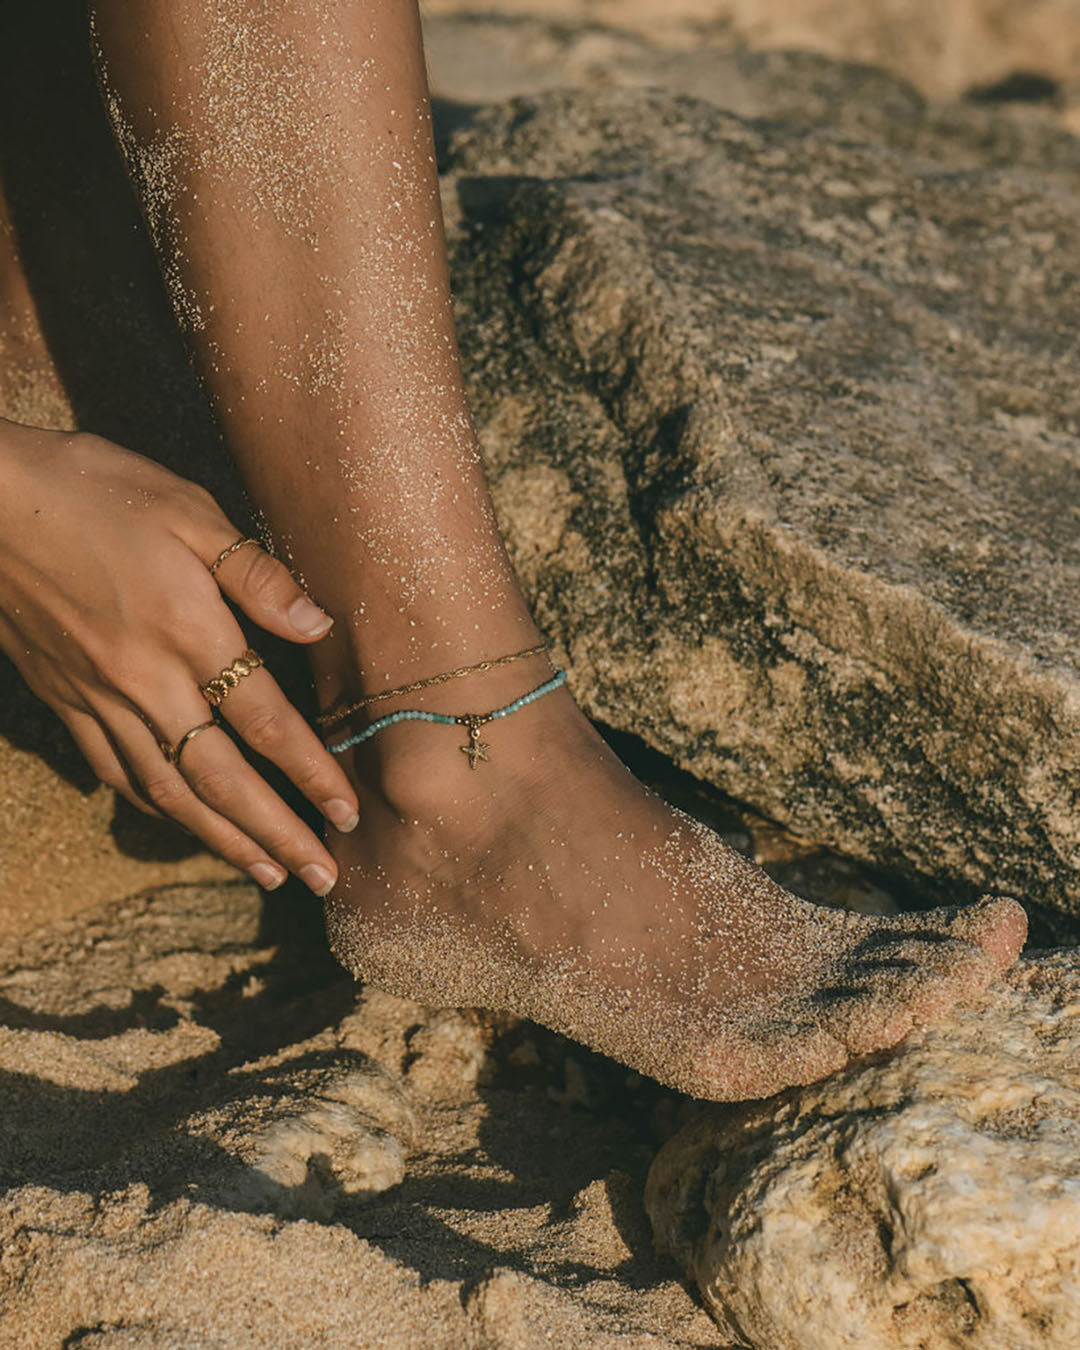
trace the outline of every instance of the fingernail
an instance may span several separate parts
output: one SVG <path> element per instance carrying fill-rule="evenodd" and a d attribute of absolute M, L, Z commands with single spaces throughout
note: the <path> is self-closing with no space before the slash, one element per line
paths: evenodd
<path fill-rule="evenodd" d="M 287 612 L 288 618 L 295 629 L 306 636 L 316 637 L 324 635 L 333 625 L 333 619 L 305 596 L 300 596 L 290 605 Z"/>
<path fill-rule="evenodd" d="M 342 799 L 332 799 L 325 802 L 323 806 L 324 815 L 332 822 L 339 832 L 351 832 L 359 822 L 359 814 L 351 804 Z"/>
<path fill-rule="evenodd" d="M 334 884 L 334 877 L 323 867 L 316 864 L 309 864 L 299 870 L 298 876 L 317 896 L 322 897 L 328 894 Z"/>
<path fill-rule="evenodd" d="M 268 891 L 273 890 L 282 885 L 286 878 L 286 873 L 270 864 L 265 862 L 257 862 L 248 869 L 251 876 L 261 888 Z"/>

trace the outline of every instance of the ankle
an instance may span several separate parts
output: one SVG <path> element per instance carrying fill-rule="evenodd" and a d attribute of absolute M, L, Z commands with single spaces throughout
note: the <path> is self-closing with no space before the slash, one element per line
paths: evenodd
<path fill-rule="evenodd" d="M 471 737 L 467 726 L 404 720 L 385 727 L 367 740 L 342 752 L 342 763 L 377 818 L 423 823 L 504 819 L 561 790 L 582 769 L 611 755 L 565 689 L 559 687 L 503 718 L 481 725 L 479 739 L 487 749 L 474 768 L 465 752 Z M 328 743 L 337 746 L 389 714 L 413 709 L 452 716 L 482 715 L 507 706 L 551 680 L 557 668 L 544 650 L 369 703 L 369 695 L 455 671 L 456 666 L 523 653 L 542 642 L 531 620 L 516 620 L 485 636 L 485 650 L 477 653 L 461 647 L 432 660 L 442 650 L 432 642 L 428 663 L 422 666 L 412 653 L 386 665 L 393 674 L 377 685 L 356 656 L 353 638 L 346 634 L 323 643 L 313 655 L 322 708 L 331 710 L 363 704 L 354 712 L 321 728 Z"/>
<path fill-rule="evenodd" d="M 437 697 L 443 693 L 470 692 L 477 707 L 484 705 L 486 684 L 503 689 L 511 686 L 498 675 L 509 670 L 511 683 L 518 670 L 547 670 L 543 639 L 527 614 L 484 634 L 482 642 L 458 631 L 451 637 L 427 624 L 417 624 L 401 642 L 373 644 L 369 635 L 343 622 L 309 652 L 319 707 L 325 713 L 364 703 L 358 717 L 371 721 L 385 713 L 413 707 L 436 708 L 425 686 Z M 517 654 L 539 649 L 527 662 L 514 659 Z M 472 671 L 471 667 L 491 662 L 492 669 Z M 389 697 L 390 691 L 407 689 L 400 697 Z"/>
<path fill-rule="evenodd" d="M 346 752 L 347 768 L 382 808 L 402 820 L 454 830 L 466 826 L 471 830 L 531 811 L 548 799 L 568 773 L 567 762 L 584 763 L 593 732 L 564 688 L 559 688 L 507 717 L 480 726 L 478 735 L 483 752 L 472 768 L 468 727 L 407 720 L 390 725 L 355 750 Z M 486 687 L 482 697 L 463 688 L 454 697 L 443 691 L 443 700 L 411 698 L 410 706 L 457 715 L 482 713 L 507 704 L 551 678 L 551 668 L 509 680 L 505 677 Z"/>

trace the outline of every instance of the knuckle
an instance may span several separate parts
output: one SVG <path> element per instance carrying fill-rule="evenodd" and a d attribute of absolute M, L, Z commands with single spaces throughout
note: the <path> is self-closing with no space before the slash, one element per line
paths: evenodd
<path fill-rule="evenodd" d="M 235 779 L 231 773 L 217 768 L 207 768 L 191 772 L 188 782 L 198 797 L 209 804 L 221 804 L 234 798 L 236 791 Z"/>
<path fill-rule="evenodd" d="M 271 824 L 260 832 L 260 842 L 271 856 L 281 861 L 292 870 L 306 862 L 312 861 L 312 857 L 320 848 L 313 836 L 307 838 L 305 828 L 297 821 L 287 823 L 283 822 Z"/>
<path fill-rule="evenodd" d="M 132 791 L 124 795 L 130 804 L 143 815 L 156 820 L 165 819 L 163 815 L 141 796 L 136 792 Z"/>
<path fill-rule="evenodd" d="M 216 500 L 210 491 L 200 484 L 184 478 L 175 477 L 171 484 L 171 503 L 174 508 L 186 514 L 204 518 L 210 516 L 216 520 L 222 514 Z"/>
<path fill-rule="evenodd" d="M 272 708 L 263 707 L 255 710 L 245 719 L 241 732 L 246 742 L 253 748 L 264 753 L 278 747 L 283 743 L 285 736 L 284 720 L 279 712 Z"/>
<path fill-rule="evenodd" d="M 334 765 L 326 766 L 318 759 L 311 757 L 307 757 L 293 768 L 289 775 L 294 784 L 303 791 L 317 787 L 328 782 L 330 778 L 327 768 L 333 770 Z"/>
<path fill-rule="evenodd" d="M 65 439 L 68 450 L 79 456 L 91 455 L 99 452 L 106 443 L 103 438 L 93 433 L 84 431 L 77 431 L 67 434 Z"/>
<path fill-rule="evenodd" d="M 262 851 L 238 829 L 228 827 L 207 841 L 214 850 L 229 863 L 241 869 L 245 870 L 264 856 Z"/>
<path fill-rule="evenodd" d="M 180 774 L 162 774 L 146 778 L 143 783 L 144 793 L 151 803 L 160 810 L 169 814 L 190 797 L 190 789 Z"/>
<path fill-rule="evenodd" d="M 148 674 L 153 664 L 144 646 L 121 637 L 102 634 L 102 641 L 89 653 L 92 664 L 107 683 L 128 697 L 137 697 L 146 687 Z"/>
<path fill-rule="evenodd" d="M 284 852 L 288 853 L 295 842 L 295 830 L 292 823 L 282 819 L 280 812 L 274 812 L 270 817 L 262 822 L 258 835 L 259 843 L 272 855 L 279 856 Z"/>
<path fill-rule="evenodd" d="M 183 578 L 183 585 L 162 591 L 154 620 L 158 641 L 166 641 L 173 649 L 205 651 L 207 645 L 214 643 L 221 620 L 229 620 L 229 614 L 222 604 L 220 592 L 207 572 L 200 570 Z"/>
<path fill-rule="evenodd" d="M 198 508 L 220 514 L 220 508 L 214 495 L 203 485 L 189 480 L 183 480 L 189 500 Z"/>
<path fill-rule="evenodd" d="M 271 601 L 280 595 L 291 578 L 282 564 L 261 549 L 250 548 L 242 551 L 248 555 L 245 560 L 246 570 L 243 584 L 245 589 L 256 597 Z"/>

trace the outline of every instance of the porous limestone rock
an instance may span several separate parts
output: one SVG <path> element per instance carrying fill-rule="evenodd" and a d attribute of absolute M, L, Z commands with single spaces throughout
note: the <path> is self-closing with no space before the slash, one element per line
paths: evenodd
<path fill-rule="evenodd" d="M 667 93 L 561 91 L 489 110 L 455 139 L 447 188 L 455 220 L 455 277 L 466 366 L 499 516 L 539 621 L 571 668 L 573 690 L 592 717 L 638 735 L 686 768 L 800 832 L 852 853 L 967 886 L 1016 894 L 1075 913 L 1080 901 L 1080 584 L 1080 519 L 1077 514 L 1080 407 L 1080 227 L 1067 186 L 1080 178 L 1065 162 L 1041 177 L 1033 145 L 1023 171 L 942 170 L 923 147 L 918 157 L 801 128 L 745 121 Z"/>
<path fill-rule="evenodd" d="M 344 1200 L 372 1198 L 403 1181 L 406 1156 L 417 1129 L 415 1112 L 394 1077 L 376 1062 L 348 1051 L 307 1065 L 303 1045 L 289 1048 L 289 1059 L 270 1072 L 254 1073 L 247 1067 L 239 1074 L 237 1094 L 186 1121 L 181 1128 L 188 1136 L 211 1143 L 221 1152 L 197 1188 L 200 1200 L 210 1198 L 237 1208 L 272 1211 L 283 1216 L 328 1220 Z"/>
<path fill-rule="evenodd" d="M 974 1005 L 955 1011 L 945 1025 L 914 1035 L 896 1052 L 864 1061 L 819 1084 L 762 1102 L 708 1110 L 667 1142 L 651 1167 L 645 1201 L 659 1249 L 674 1256 L 698 1285 L 708 1307 L 736 1344 L 760 1350 L 916 1350 L 947 1345 L 960 1350 L 1071 1350 L 1080 1340 L 1080 958 L 1057 952 L 1023 962 Z"/>
<path fill-rule="evenodd" d="M 491 1036 L 468 1014 L 455 1009 L 441 1009 L 430 1013 L 423 1023 L 411 1031 L 408 1038 L 407 1081 L 412 1091 L 434 1100 L 458 1100 L 475 1091 L 477 1084 L 491 1077 L 488 1049 Z"/>

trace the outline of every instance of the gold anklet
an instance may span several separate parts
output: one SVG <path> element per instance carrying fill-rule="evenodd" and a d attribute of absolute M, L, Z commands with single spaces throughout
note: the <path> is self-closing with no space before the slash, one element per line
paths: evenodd
<path fill-rule="evenodd" d="M 484 672 L 535 655 L 546 652 L 546 643 L 540 643 L 534 646 L 515 653 L 465 666 L 392 689 L 363 697 L 343 708 L 316 716 L 315 720 L 320 726 L 330 727 L 372 704 L 398 696 L 437 686 L 467 674 Z"/>

